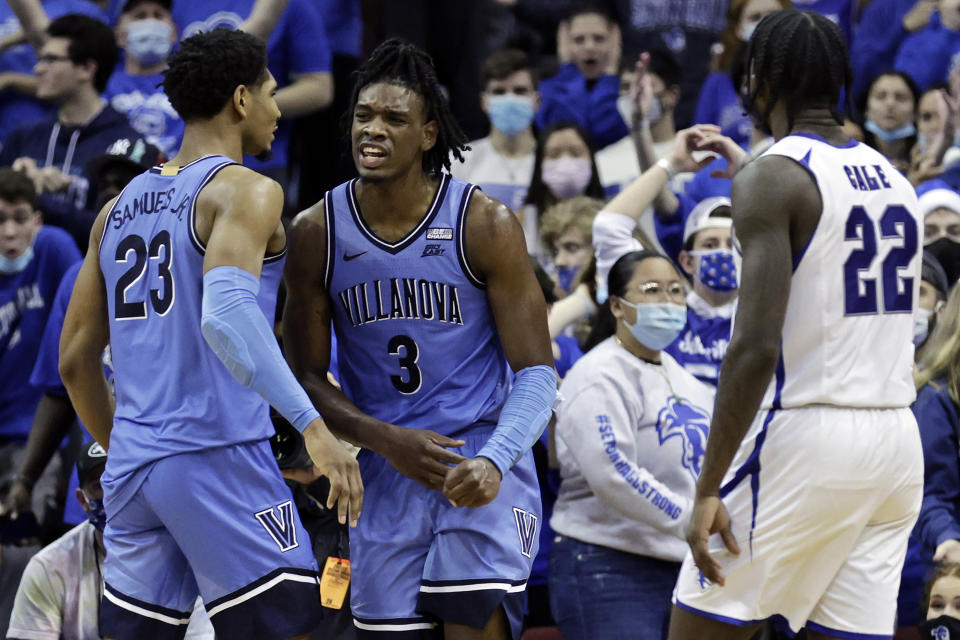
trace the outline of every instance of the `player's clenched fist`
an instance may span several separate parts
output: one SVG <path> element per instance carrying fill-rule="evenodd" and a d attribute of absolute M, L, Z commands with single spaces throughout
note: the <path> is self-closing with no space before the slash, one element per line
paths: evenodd
<path fill-rule="evenodd" d="M 449 449 L 464 446 L 465 441 L 453 439 L 428 430 L 396 427 L 392 434 L 389 445 L 383 453 L 384 457 L 401 473 L 431 489 L 439 490 L 443 488 L 445 480 L 453 465 L 462 463 L 467 458 Z"/>
<path fill-rule="evenodd" d="M 330 510 L 337 505 L 339 523 L 345 524 L 349 516 L 350 525 L 355 527 L 362 511 L 363 496 L 364 490 L 357 460 L 329 431 L 320 418 L 308 425 L 303 434 L 307 451 L 314 463 L 316 472 L 328 478 L 330 485 L 326 506 Z"/>
<path fill-rule="evenodd" d="M 463 507 L 480 507 L 489 503 L 498 495 L 501 479 L 501 473 L 490 460 L 484 457 L 476 457 L 462 462 L 448 473 L 443 486 L 443 493 L 454 506 Z"/>

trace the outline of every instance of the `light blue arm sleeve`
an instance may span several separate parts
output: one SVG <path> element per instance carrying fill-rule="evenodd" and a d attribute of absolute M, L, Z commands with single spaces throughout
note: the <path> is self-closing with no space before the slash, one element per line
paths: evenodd
<path fill-rule="evenodd" d="M 201 331 L 207 343 L 235 378 L 242 384 L 258 393 L 301 433 L 319 414 L 291 371 L 282 354 L 270 326 L 257 301 L 260 282 L 255 276 L 235 266 L 223 266 L 212 269 L 203 276 Z"/>
<path fill-rule="evenodd" d="M 477 454 L 491 460 L 503 476 L 539 438 L 550 419 L 557 396 L 557 378 L 555 369 L 545 364 L 525 368 L 516 373 L 514 386 L 502 409 L 497 427 L 489 439 Z"/>

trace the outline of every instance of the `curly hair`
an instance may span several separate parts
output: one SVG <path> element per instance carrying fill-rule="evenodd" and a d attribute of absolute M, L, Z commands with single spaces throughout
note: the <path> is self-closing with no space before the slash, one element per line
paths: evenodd
<path fill-rule="evenodd" d="M 211 119 L 223 109 L 238 86 L 258 87 L 267 77 L 267 58 L 265 44 L 258 38 L 242 31 L 226 29 L 221 27 L 208 32 L 199 33 L 182 41 L 179 49 L 169 58 L 168 67 L 164 74 L 163 88 L 175 110 L 185 122 Z"/>

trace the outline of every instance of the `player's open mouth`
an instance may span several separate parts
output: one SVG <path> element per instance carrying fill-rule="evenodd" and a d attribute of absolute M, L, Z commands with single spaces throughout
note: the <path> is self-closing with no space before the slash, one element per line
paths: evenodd
<path fill-rule="evenodd" d="M 384 148 L 378 145 L 368 144 L 361 144 L 359 148 L 359 159 L 362 166 L 369 169 L 378 167 L 386 161 L 388 154 Z"/>

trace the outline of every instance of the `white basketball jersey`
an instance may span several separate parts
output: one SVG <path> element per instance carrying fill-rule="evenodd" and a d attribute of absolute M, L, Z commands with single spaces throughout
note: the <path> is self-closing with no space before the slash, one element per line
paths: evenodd
<path fill-rule="evenodd" d="M 794 159 L 811 173 L 820 191 L 823 207 L 820 220 L 804 251 L 795 258 L 783 331 L 780 362 L 763 401 L 763 408 L 787 408 L 818 404 L 865 408 L 907 407 L 914 401 L 913 366 L 913 311 L 918 303 L 922 247 L 921 224 L 914 187 L 881 154 L 866 145 L 854 142 L 838 148 L 815 136 L 794 133 L 776 143 L 762 155 L 780 155 Z"/>

